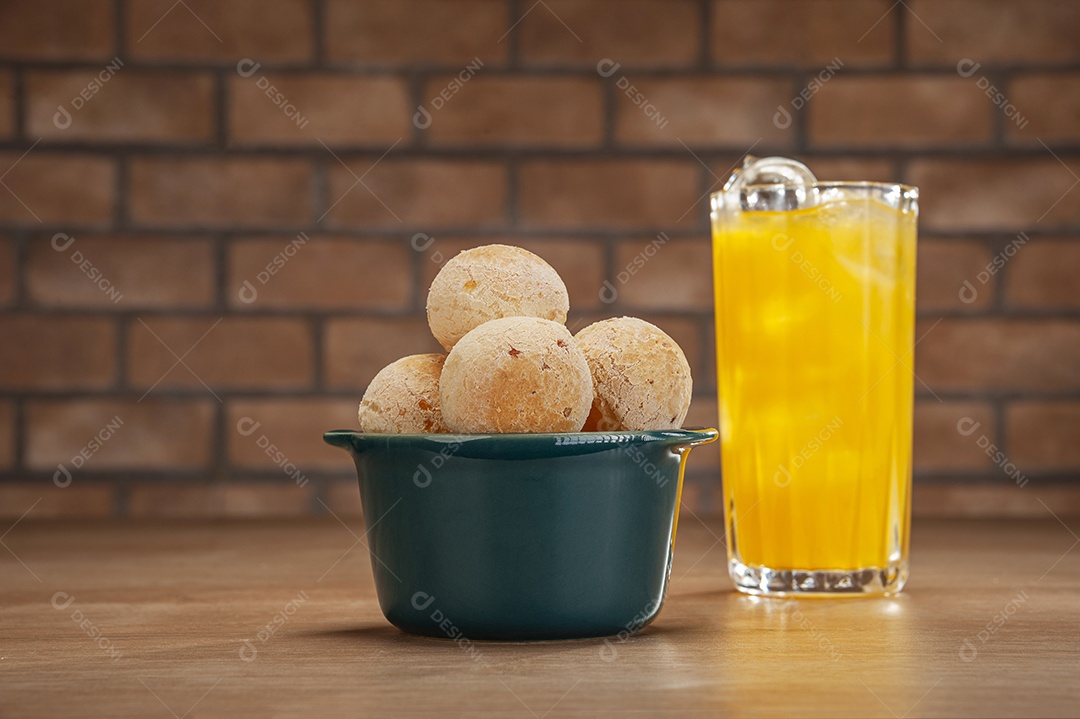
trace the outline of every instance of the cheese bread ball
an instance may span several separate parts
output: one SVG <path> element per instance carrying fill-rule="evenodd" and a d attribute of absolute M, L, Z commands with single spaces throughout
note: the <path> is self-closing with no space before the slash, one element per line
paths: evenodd
<path fill-rule="evenodd" d="M 554 269 L 538 256 L 521 248 L 494 244 L 463 251 L 448 261 L 434 278 L 428 294 L 427 313 L 430 330 L 447 352 L 470 330 L 490 320 L 513 316 L 532 316 L 565 324 L 569 303 L 568 294 L 564 283 Z"/>
<path fill-rule="evenodd" d="M 595 393 L 591 414 L 585 426 L 586 431 L 647 430 L 675 429 L 681 427 L 690 405 L 692 390 L 691 372 L 684 354 L 676 342 L 656 326 L 637 318 L 623 317 L 597 322 L 582 329 L 574 338 L 589 362 Z"/>
<path fill-rule="evenodd" d="M 466 333 L 449 353 L 440 379 L 440 393 L 444 418 L 451 431 L 457 433 L 535 433 L 580 431 L 588 415 L 593 399 L 593 387 L 588 364 L 569 331 L 560 323 L 536 317 L 508 317 L 487 322 Z"/>
<path fill-rule="evenodd" d="M 381 369 L 370 382 L 359 405 L 358 416 L 362 431 L 370 433 L 448 433 L 440 407 L 439 382 L 445 358 L 442 354 L 418 354 L 402 358 Z"/>

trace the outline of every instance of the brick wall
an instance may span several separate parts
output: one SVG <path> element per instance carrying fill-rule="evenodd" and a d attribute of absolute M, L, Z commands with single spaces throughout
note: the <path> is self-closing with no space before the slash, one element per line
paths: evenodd
<path fill-rule="evenodd" d="M 663 0 L 371 0 L 6 0 L 0 8 L 0 509 L 5 514 L 170 515 L 356 512 L 358 501 L 346 455 L 321 444 L 321 430 L 355 425 L 355 405 L 367 380 L 390 359 L 434 348 L 423 318 L 424 294 L 440 260 L 465 247 L 495 241 L 517 243 L 548 258 L 570 286 L 574 324 L 618 313 L 638 314 L 666 328 L 685 348 L 696 377 L 692 423 L 713 425 L 716 413 L 706 195 L 745 153 L 796 155 L 826 179 L 903 180 L 922 187 L 916 425 L 917 511 L 982 513 L 1080 511 L 1080 47 L 1080 2 L 940 0 Z M 698 511 L 718 510 L 718 453 L 711 447 L 696 450 L 687 499 Z M 598 292 L 660 232 L 671 238 L 605 305 Z M 1004 469 L 979 446 L 992 441 L 1008 460 Z"/>

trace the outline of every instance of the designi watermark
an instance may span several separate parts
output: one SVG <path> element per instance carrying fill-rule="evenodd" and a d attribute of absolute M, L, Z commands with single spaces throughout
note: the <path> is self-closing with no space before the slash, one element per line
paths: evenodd
<path fill-rule="evenodd" d="M 799 628 L 809 633 L 820 650 L 833 661 L 839 661 L 842 656 L 842 652 L 801 610 L 799 606 L 799 600 L 787 599 L 782 606 L 783 611 L 791 610 L 789 615 Z"/>
<path fill-rule="evenodd" d="M 788 461 L 792 468 L 797 469 L 803 466 L 835 433 L 843 424 L 841 417 L 835 416 Z M 774 484 L 778 487 L 783 488 L 790 486 L 792 479 L 792 473 L 785 464 L 780 464 L 773 477 Z"/>
<path fill-rule="evenodd" d="M 1025 232 L 1021 232 L 1012 240 L 975 276 L 980 287 L 984 285 L 1003 268 L 1008 261 L 1018 252 L 1020 247 L 1027 243 L 1029 238 Z M 975 302 L 978 296 L 978 288 L 969 280 L 964 280 L 958 294 L 961 301 L 968 305 Z"/>
<path fill-rule="evenodd" d="M 623 627 L 613 638 L 604 638 L 598 653 L 602 661 L 609 662 L 615 661 L 618 656 L 617 645 L 625 643 L 634 634 L 644 627 L 658 612 L 663 599 L 653 599 L 648 601 L 641 611 L 628 622 Z"/>
<path fill-rule="evenodd" d="M 427 129 L 432 124 L 433 118 L 432 113 L 427 109 L 429 105 L 435 112 L 443 108 L 485 65 L 479 57 L 474 57 L 458 74 L 451 79 L 447 85 L 428 101 L 427 105 L 423 104 L 417 105 L 417 110 L 413 117 L 414 126 L 422 130 Z"/>
<path fill-rule="evenodd" d="M 286 265 L 310 239 L 305 232 L 300 232 L 256 274 L 255 279 L 259 286 L 264 286 L 283 269 Z M 239 300 L 246 304 L 254 303 L 258 297 L 258 287 L 249 279 L 245 279 L 237 293 Z"/>
<path fill-rule="evenodd" d="M 105 424 L 87 443 L 80 451 L 73 455 L 69 462 L 73 468 L 80 469 L 113 437 L 124 423 L 120 416 L 116 415 Z M 65 464 L 61 462 L 53 476 L 53 483 L 59 488 L 66 488 L 73 482 L 73 475 L 71 471 Z"/>
<path fill-rule="evenodd" d="M 817 94 L 828 81 L 845 65 L 839 57 L 835 57 L 795 95 L 789 103 L 792 109 L 797 112 L 803 109 L 813 96 Z M 791 126 L 793 119 L 791 112 L 783 105 L 778 105 L 777 110 L 773 117 L 774 126 L 782 130 Z"/>
<path fill-rule="evenodd" d="M 115 663 L 120 661 L 122 655 L 111 640 L 105 636 L 99 626 L 84 614 L 80 608 L 74 608 L 70 616 L 74 624 L 86 633 L 102 651 L 107 656 Z M 67 592 L 59 591 L 52 596 L 51 603 L 53 608 L 59 611 L 66 611 L 75 601 L 75 597 Z"/>
<path fill-rule="evenodd" d="M 118 304 L 124 296 L 115 285 L 79 249 L 70 251 L 69 258 L 91 282 L 107 296 L 114 304 Z M 75 242 L 75 238 L 63 232 L 54 234 L 51 241 L 52 248 L 59 253 L 66 253 Z"/>
<path fill-rule="evenodd" d="M 437 597 L 422 591 L 416 591 L 411 598 L 411 605 L 418 611 L 425 612 L 430 608 L 432 608 L 429 618 L 447 637 L 453 641 L 471 658 L 475 661 L 483 661 L 482 654 L 474 642 L 465 635 L 441 609 L 434 605 Z"/>
<path fill-rule="evenodd" d="M 125 65 L 119 57 L 114 57 L 96 76 L 67 103 L 58 105 L 53 117 L 53 125 L 62 131 L 69 128 L 73 121 L 73 112 L 78 112 L 90 102 L 117 73 Z"/>
<path fill-rule="evenodd" d="M 789 260 L 805 274 L 817 288 L 823 292 L 835 303 L 842 302 L 843 294 L 809 258 L 805 257 L 801 251 L 797 249 L 788 253 Z M 778 233 L 771 239 L 771 245 L 777 252 L 786 252 L 795 241 L 793 237 L 783 233 Z"/>
<path fill-rule="evenodd" d="M 1002 469 L 1010 478 L 1014 479 L 1017 486 L 1022 487 L 1026 486 L 1028 480 L 1010 460 L 999 447 L 984 434 L 980 434 L 976 440 L 976 444 L 991 460 L 994 464 Z M 956 423 L 957 431 L 963 436 L 972 436 L 982 424 L 970 417 L 963 417 Z"/>
<path fill-rule="evenodd" d="M 1026 590 L 1021 589 L 1016 596 L 1009 600 L 1004 607 L 989 620 L 984 627 L 975 635 L 978 645 L 971 641 L 970 637 L 963 640 L 958 653 L 962 661 L 970 663 L 977 658 L 979 651 L 978 647 L 987 644 L 991 639 L 1007 622 L 1018 610 L 1021 605 L 1026 603 L 1029 597 Z"/>
<path fill-rule="evenodd" d="M 598 294 L 601 301 L 606 304 L 614 303 L 618 297 L 619 293 L 618 287 L 625 285 L 634 276 L 656 255 L 660 247 L 664 246 L 670 239 L 665 232 L 661 232 L 636 255 L 617 273 L 616 278 L 617 286 L 608 279 L 604 280 Z"/>
<path fill-rule="evenodd" d="M 285 455 L 283 451 L 264 434 L 260 433 L 255 441 L 257 446 L 289 477 L 293 479 L 297 486 L 303 487 L 308 483 L 308 479 L 290 459 Z M 237 432 L 242 436 L 248 437 L 253 435 L 261 426 L 261 422 L 246 416 L 239 419 L 236 425 Z"/>
<path fill-rule="evenodd" d="M 663 487 L 668 483 L 669 479 L 653 462 L 649 461 L 648 456 L 643 452 L 641 448 L 630 444 L 625 444 L 620 447 L 621 451 L 633 460 L 646 476 L 654 480 L 657 487 Z"/>
<path fill-rule="evenodd" d="M 416 252 L 425 253 L 433 246 L 436 241 L 434 237 L 426 233 L 420 232 L 414 234 L 410 241 L 410 245 Z M 442 264 L 444 257 L 443 253 L 435 248 L 429 255 L 429 259 L 436 264 Z"/>
<path fill-rule="evenodd" d="M 273 105 L 279 108 L 287 118 L 293 121 L 298 129 L 305 129 L 309 123 L 308 118 L 300 113 L 299 109 L 264 75 L 260 75 L 256 80 L 256 86 L 266 95 Z M 244 78 L 250 78 L 261 68 L 261 64 L 249 58 L 243 58 L 237 64 L 236 69 L 238 74 Z"/>
<path fill-rule="evenodd" d="M 640 109 L 646 117 L 653 121 L 659 129 L 665 129 L 669 123 L 668 118 L 660 113 L 659 109 L 624 75 L 620 75 L 615 82 L 617 88 L 629 99 L 632 104 Z M 596 68 L 599 75 L 604 78 L 610 78 L 621 68 L 621 64 L 609 58 L 604 58 L 598 62 Z"/>
<path fill-rule="evenodd" d="M 297 597 L 288 602 L 272 619 L 257 632 L 255 639 L 261 645 L 269 641 L 292 617 L 298 610 L 300 606 L 308 600 L 307 591 L 300 591 Z M 242 641 L 239 650 L 239 657 L 246 662 L 252 662 L 257 658 L 258 648 L 250 638 Z"/>
<path fill-rule="evenodd" d="M 418 465 L 413 477 L 413 482 L 417 488 L 423 489 L 430 486 L 434 478 L 434 473 L 441 469 L 445 462 L 461 449 L 465 436 L 445 435 L 436 435 L 439 441 L 445 442 L 443 447 L 428 460 Z"/>
<path fill-rule="evenodd" d="M 1002 91 L 998 88 L 984 75 L 980 75 L 976 80 L 976 84 L 992 102 L 995 107 L 999 108 L 1006 117 L 1012 120 L 1020 130 L 1028 125 L 1028 119 L 1019 113 L 1018 109 L 1009 101 Z M 957 73 L 964 78 L 970 78 L 981 68 L 981 64 L 971 59 L 966 58 L 959 61 L 957 65 Z"/>

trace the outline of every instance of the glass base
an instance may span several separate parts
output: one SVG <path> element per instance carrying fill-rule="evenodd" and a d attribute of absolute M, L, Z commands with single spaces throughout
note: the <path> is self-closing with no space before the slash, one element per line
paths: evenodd
<path fill-rule="evenodd" d="M 889 564 L 885 567 L 867 567 L 851 570 L 776 570 L 766 567 L 746 565 L 732 558 L 729 562 L 729 573 L 738 591 L 760 596 L 784 597 L 788 596 L 851 597 L 895 594 L 902 589 L 908 578 L 908 563 L 904 561 Z"/>

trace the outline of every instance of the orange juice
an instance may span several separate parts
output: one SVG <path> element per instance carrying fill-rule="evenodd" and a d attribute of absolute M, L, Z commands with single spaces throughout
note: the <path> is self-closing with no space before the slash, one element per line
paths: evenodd
<path fill-rule="evenodd" d="M 871 571 L 876 590 L 896 590 L 905 580 L 910 500 L 916 209 L 873 197 L 890 186 L 869 186 L 870 191 L 827 193 L 820 204 L 789 210 L 713 212 L 716 318 L 723 489 L 732 575 L 743 590 L 818 591 L 854 589 Z"/>

